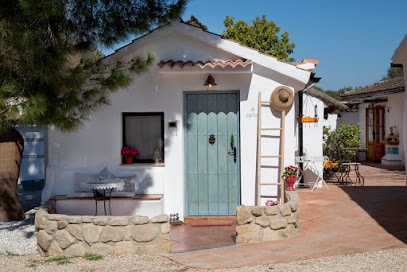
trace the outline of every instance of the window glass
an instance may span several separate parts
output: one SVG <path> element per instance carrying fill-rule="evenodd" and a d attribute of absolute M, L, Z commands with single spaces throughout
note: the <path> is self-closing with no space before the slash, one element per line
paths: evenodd
<path fill-rule="evenodd" d="M 163 120 L 164 114 L 161 112 L 154 112 L 150 113 L 123 113 L 123 146 L 135 147 L 140 153 L 136 158 L 136 162 L 155 162 L 159 150 L 159 161 L 162 162 L 164 161 L 163 145 L 164 141 Z"/>

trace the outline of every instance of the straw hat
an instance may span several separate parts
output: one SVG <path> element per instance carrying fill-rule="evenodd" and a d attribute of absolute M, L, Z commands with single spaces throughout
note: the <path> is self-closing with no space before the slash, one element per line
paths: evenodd
<path fill-rule="evenodd" d="M 294 96 L 293 92 L 289 87 L 285 86 L 279 86 L 275 88 L 270 97 L 270 103 L 272 107 L 279 111 L 288 110 L 292 105 L 294 100 Z"/>

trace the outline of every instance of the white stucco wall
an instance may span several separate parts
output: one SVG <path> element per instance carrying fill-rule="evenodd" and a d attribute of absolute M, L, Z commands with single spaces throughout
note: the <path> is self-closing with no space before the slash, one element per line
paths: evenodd
<path fill-rule="evenodd" d="M 304 171 L 304 183 L 312 183 L 318 180 L 320 181 L 323 176 L 323 162 L 322 158 L 323 142 L 323 128 L 325 123 L 324 116 L 324 103 L 320 100 L 314 97 L 304 94 L 303 99 L 303 116 L 315 116 L 315 105 L 317 108 L 318 122 L 314 123 L 303 123 L 303 151 L 304 155 L 313 159 L 309 164 Z M 298 144 L 298 131 L 297 129 L 296 138 L 296 148 L 295 153 L 298 154 L 299 147 Z M 322 183 L 319 183 L 318 187 L 322 187 Z"/>
<path fill-rule="evenodd" d="M 391 60 L 394 64 L 398 64 L 403 66 L 404 76 L 405 86 L 407 86 L 407 35 L 405 35 L 403 39 L 401 41 L 398 47 L 396 48 Z M 407 148 L 407 95 L 404 96 L 403 107 L 403 111 L 401 119 L 403 120 L 403 124 L 405 124 L 403 128 L 404 129 L 400 129 L 400 135 L 402 130 L 403 134 L 403 135 L 400 139 L 400 145 L 402 146 L 404 150 L 404 155 Z M 407 168 L 407 161 L 404 157 L 404 163 L 406 170 Z M 407 177 L 406 179 L 406 186 L 407 184 Z"/>

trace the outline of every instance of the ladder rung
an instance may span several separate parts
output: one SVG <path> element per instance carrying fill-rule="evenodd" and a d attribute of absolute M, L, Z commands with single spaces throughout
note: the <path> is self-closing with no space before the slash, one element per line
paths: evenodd
<path fill-rule="evenodd" d="M 261 128 L 261 130 L 282 130 L 282 128 Z"/>
<path fill-rule="evenodd" d="M 282 183 L 277 182 L 279 183 L 260 183 L 260 185 L 279 185 Z"/>
<path fill-rule="evenodd" d="M 259 157 L 263 158 L 279 158 L 282 156 L 280 155 L 266 155 L 262 156 Z"/>

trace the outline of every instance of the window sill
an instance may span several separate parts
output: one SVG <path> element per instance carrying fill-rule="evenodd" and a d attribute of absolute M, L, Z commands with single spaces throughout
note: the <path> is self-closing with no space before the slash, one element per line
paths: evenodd
<path fill-rule="evenodd" d="M 129 167 L 164 167 L 165 165 L 165 163 L 163 162 L 157 163 L 153 163 L 145 162 L 141 163 L 135 162 L 137 163 L 127 164 L 120 164 L 120 166 Z"/>

